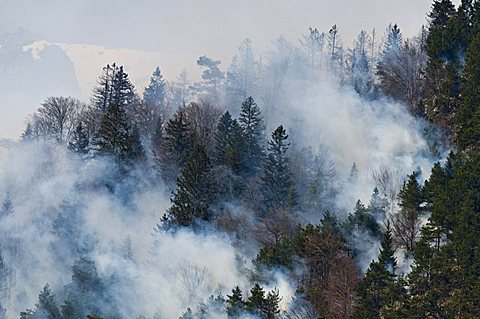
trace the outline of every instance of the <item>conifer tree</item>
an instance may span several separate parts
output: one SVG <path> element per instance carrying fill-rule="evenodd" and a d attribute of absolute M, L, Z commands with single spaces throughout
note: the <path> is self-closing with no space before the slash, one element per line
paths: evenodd
<path fill-rule="evenodd" d="M 6 301 L 10 291 L 10 276 L 11 272 L 4 259 L 2 250 L 0 250 L 0 299 L 2 302 Z"/>
<path fill-rule="evenodd" d="M 232 132 L 233 120 L 229 112 L 227 110 L 219 120 L 216 131 L 214 136 L 215 144 L 215 160 L 216 164 L 221 165 L 226 165 L 229 140 Z"/>
<path fill-rule="evenodd" d="M 369 213 L 377 220 L 384 220 L 389 206 L 389 203 L 386 197 L 381 195 L 377 187 L 375 187 L 372 194 L 369 204 L 368 209 Z"/>
<path fill-rule="evenodd" d="M 240 115 L 238 121 L 245 134 L 246 145 L 245 156 L 245 161 L 254 174 L 261 166 L 262 160 L 263 160 L 264 152 L 262 145 L 264 125 L 260 110 L 252 97 L 249 97 L 242 103 Z"/>
<path fill-rule="evenodd" d="M 36 313 L 42 318 L 42 314 L 47 316 L 48 319 L 58 319 L 62 318 L 60 311 L 54 299 L 54 297 L 48 283 L 43 289 L 39 295 L 39 302 L 36 307 Z"/>
<path fill-rule="evenodd" d="M 232 290 L 232 295 L 227 295 L 227 297 L 226 304 L 227 302 L 226 310 L 229 318 L 239 318 L 243 311 L 245 307 L 245 303 L 243 300 L 242 292 L 240 288 L 237 286 Z"/>
<path fill-rule="evenodd" d="M 264 307 L 265 303 L 265 292 L 263 288 L 257 282 L 252 288 L 250 291 L 250 295 L 247 300 L 246 303 L 246 309 L 251 313 L 255 315 L 260 316 Z"/>
<path fill-rule="evenodd" d="M 0 210 L 0 217 L 8 216 L 14 212 L 14 208 L 13 201 L 11 195 L 11 193 L 7 191 L 7 192 L 4 199 L 2 203 L 2 206 Z"/>
<path fill-rule="evenodd" d="M 462 87 L 461 104 L 459 112 L 457 116 L 458 133 L 457 144 L 461 150 L 472 148 L 478 149 L 480 145 L 479 143 L 480 139 L 480 92 L 479 88 L 480 84 L 480 74 L 478 71 L 480 67 L 480 33 L 474 37 L 474 38 L 467 50 L 465 68 L 462 77 Z"/>
<path fill-rule="evenodd" d="M 100 126 L 93 139 L 93 143 L 96 147 L 96 151 L 102 155 L 110 155 L 122 163 L 133 163 L 139 161 L 144 158 L 144 154 L 138 131 L 130 125 L 124 107 L 112 102 L 108 107 L 107 111 L 103 114 Z"/>
<path fill-rule="evenodd" d="M 177 181 L 177 187 L 173 195 L 171 208 L 167 211 L 171 220 L 174 224 L 182 226 L 188 226 L 193 225 L 196 219 L 209 220 L 212 213 L 210 209 L 215 197 L 215 185 L 211 170 L 211 165 L 206 153 L 204 146 L 199 145 L 195 147 L 185 166 L 182 171 L 180 176 Z"/>
<path fill-rule="evenodd" d="M 407 251 L 409 253 L 413 252 L 414 246 L 420 231 L 420 215 L 423 211 L 423 207 L 424 200 L 422 190 L 417 180 L 419 172 L 413 172 L 409 177 L 408 182 L 405 183 L 400 191 L 398 196 L 399 200 L 400 211 L 392 217 L 392 222 L 394 238 L 397 245 L 404 247 Z"/>
<path fill-rule="evenodd" d="M 79 122 L 76 127 L 69 142 L 68 149 L 75 153 L 84 154 L 88 153 L 89 149 L 89 138 L 88 133 L 82 122 Z"/>
<path fill-rule="evenodd" d="M 387 223 L 385 232 L 382 241 L 378 261 L 372 261 L 359 287 L 359 293 L 360 299 L 358 308 L 354 317 L 360 319 L 377 318 L 381 318 L 382 309 L 391 305 L 397 296 L 395 292 L 395 281 L 397 277 L 395 273 L 397 265 L 393 247 L 391 231 L 389 223 Z"/>
<path fill-rule="evenodd" d="M 218 165 L 224 165 L 230 168 L 234 173 L 239 174 L 247 170 L 246 159 L 245 160 L 246 141 L 244 133 L 237 121 L 232 119 L 230 113 L 227 111 L 220 119 L 214 136 L 215 142 L 215 160 Z"/>
<path fill-rule="evenodd" d="M 247 143 L 244 132 L 240 126 L 237 120 L 233 120 L 230 134 L 227 142 L 226 157 L 226 162 L 227 166 L 231 168 L 234 173 L 239 174 L 247 173 L 250 168 L 248 165 L 247 159 L 245 157 L 246 155 Z"/>
<path fill-rule="evenodd" d="M 283 126 L 279 126 L 272 134 L 272 138 L 269 142 L 268 149 L 268 154 L 264 166 L 264 172 L 261 178 L 261 189 L 263 197 L 263 203 L 267 209 L 278 208 L 282 208 L 286 207 L 288 195 L 294 185 L 293 186 L 292 176 L 289 165 L 289 160 L 286 154 L 289 144 L 287 142 L 288 136 Z"/>
<path fill-rule="evenodd" d="M 456 13 L 455 7 L 451 1 L 452 0 L 435 0 L 432 6 L 432 9 L 428 16 L 430 20 L 428 36 L 426 40 L 426 51 L 430 58 L 434 59 L 441 58 L 445 58 L 449 61 L 454 59 L 454 55 L 452 51 L 453 42 L 448 41 L 447 34 L 448 29 L 447 29 L 450 18 Z"/>
<path fill-rule="evenodd" d="M 25 130 L 23 131 L 21 137 L 23 142 L 24 141 L 31 141 L 33 140 L 35 136 L 34 135 L 34 131 L 32 125 L 33 124 L 29 121 L 26 126 Z"/>
<path fill-rule="evenodd" d="M 165 152 L 165 156 L 175 162 L 181 167 L 183 166 L 188 158 L 194 144 L 194 140 L 193 133 L 187 120 L 184 112 L 180 110 L 168 121 L 164 131 L 163 137 L 164 141 L 163 143 Z"/>
<path fill-rule="evenodd" d="M 115 73 L 113 79 L 112 87 L 111 102 L 118 104 L 118 105 L 128 107 L 134 103 L 135 99 L 134 87 L 129 78 L 127 73 L 125 73 L 121 65 Z"/>
<path fill-rule="evenodd" d="M 278 288 L 274 290 L 270 291 L 265 298 L 264 304 L 262 308 L 262 311 L 264 318 L 269 319 L 273 319 L 277 318 L 280 313 L 279 302 L 280 304 L 281 298 L 279 297 L 279 293 Z"/>
<path fill-rule="evenodd" d="M 149 86 L 144 89 L 143 98 L 146 103 L 159 107 L 163 104 L 165 100 L 166 88 L 166 83 L 161 72 L 159 67 L 157 66 L 151 77 Z"/>
<path fill-rule="evenodd" d="M 107 111 L 111 103 L 115 103 L 121 106 L 128 106 L 135 102 L 136 98 L 133 85 L 130 81 L 127 73 L 124 73 L 123 66 L 119 66 L 114 63 L 111 65 L 107 64 L 103 69 L 103 72 L 98 81 L 97 87 L 95 87 L 93 91 L 92 104 L 96 111 L 101 114 Z"/>
<path fill-rule="evenodd" d="M 373 236 L 380 236 L 380 228 L 375 218 L 371 213 L 369 209 L 366 208 L 362 202 L 358 200 L 355 207 L 354 213 L 349 215 L 346 222 L 346 232 L 350 233 L 356 228 L 367 232 Z"/>

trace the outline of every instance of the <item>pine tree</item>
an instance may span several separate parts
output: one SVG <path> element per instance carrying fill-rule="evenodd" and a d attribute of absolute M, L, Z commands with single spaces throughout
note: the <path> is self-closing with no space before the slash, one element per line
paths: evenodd
<path fill-rule="evenodd" d="M 247 171 L 246 158 L 245 160 L 246 141 L 244 133 L 237 121 L 232 119 L 230 113 L 227 111 L 220 119 L 214 136 L 215 142 L 215 160 L 217 165 L 224 165 L 230 168 L 234 173 L 239 174 Z"/>
<path fill-rule="evenodd" d="M 34 139 L 34 133 L 31 122 L 29 121 L 26 126 L 25 130 L 23 131 L 21 137 L 23 142 L 24 141 L 30 141 Z"/>
<path fill-rule="evenodd" d="M 181 167 L 183 166 L 188 158 L 194 144 L 194 140 L 193 133 L 183 111 L 178 111 L 173 118 L 169 120 L 165 128 L 164 135 L 164 143 L 165 155 L 173 160 Z"/>
<path fill-rule="evenodd" d="M 232 132 L 233 120 L 229 112 L 226 111 L 219 120 L 216 131 L 214 136 L 215 144 L 215 161 L 217 165 L 226 165 L 227 160 L 228 146 L 230 138 Z"/>
<path fill-rule="evenodd" d="M 75 153 L 84 154 L 88 153 L 89 149 L 89 138 L 88 133 L 82 123 L 81 121 L 80 123 L 78 123 L 75 129 L 69 142 L 68 149 Z"/>
<path fill-rule="evenodd" d="M 154 106 L 159 107 L 163 104 L 165 100 L 166 88 L 166 83 L 161 72 L 159 67 L 157 66 L 151 77 L 149 86 L 144 89 L 143 98 L 146 103 L 154 105 Z"/>
<path fill-rule="evenodd" d="M 480 140 L 480 89 L 480 74 L 478 71 L 480 67 L 480 33 L 474 37 L 474 38 L 467 50 L 465 68 L 462 77 L 461 100 L 461 104 L 459 112 L 457 116 L 458 133 L 457 144 L 460 150 L 472 148 L 478 149 L 480 146 L 479 142 Z"/>
<path fill-rule="evenodd" d="M 455 7 L 450 0 L 435 0 L 432 6 L 432 10 L 428 15 L 430 19 L 429 32 L 426 42 L 426 50 L 429 57 L 433 59 L 440 58 L 445 58 L 449 61 L 453 60 L 455 57 L 452 51 L 454 43 L 448 41 L 447 34 L 448 28 L 447 30 L 448 24 L 451 18 L 456 12 Z"/>
<path fill-rule="evenodd" d="M 369 204 L 368 209 L 369 213 L 377 220 L 384 220 L 386 216 L 386 214 L 388 210 L 389 204 L 388 199 L 384 196 L 380 195 L 380 193 L 377 187 L 375 187 L 372 194 Z"/>
<path fill-rule="evenodd" d="M 378 261 L 372 261 L 362 281 L 359 286 L 359 293 L 360 299 L 358 308 L 354 317 L 360 319 L 381 318 L 381 313 L 387 308 L 391 307 L 396 297 L 396 289 L 395 282 L 397 277 L 395 273 L 397 265 L 393 247 L 391 231 L 389 223 L 387 223 L 385 232 L 382 241 Z"/>
<path fill-rule="evenodd" d="M 245 156 L 245 160 L 252 173 L 255 173 L 261 166 L 264 154 L 264 151 L 262 146 L 264 125 L 260 110 L 252 97 L 248 97 L 242 104 L 240 114 L 238 121 L 245 134 L 246 145 Z"/>
<path fill-rule="evenodd" d="M 129 123 L 124 107 L 115 103 L 111 103 L 108 108 L 107 111 L 103 114 L 100 126 L 93 139 L 93 143 L 96 147 L 96 151 L 102 155 L 108 155 L 112 156 L 121 163 L 134 163 L 144 159 L 144 154 L 138 130 L 132 127 Z"/>
<path fill-rule="evenodd" d="M 39 302 L 36 307 L 36 311 L 42 318 L 42 312 L 46 315 L 48 319 L 58 319 L 62 318 L 59 308 L 58 308 L 54 299 L 54 297 L 48 283 L 43 289 L 39 296 Z"/>
<path fill-rule="evenodd" d="M 409 177 L 408 181 L 404 184 L 398 195 L 400 210 L 392 219 L 393 231 L 395 238 L 395 242 L 400 246 L 404 247 L 407 251 L 409 253 L 413 252 L 414 246 L 420 231 L 420 220 L 419 218 L 424 209 L 423 208 L 424 199 L 422 190 L 417 180 L 419 172 L 413 172 Z"/>
<path fill-rule="evenodd" d="M 202 74 L 202 78 L 205 83 L 207 92 L 209 93 L 209 97 L 212 99 L 214 104 L 218 103 L 219 97 L 219 89 L 223 80 L 225 77 L 224 73 L 220 70 L 219 65 L 222 63 L 218 60 L 213 60 L 209 58 L 204 55 L 199 57 L 197 61 L 197 65 L 201 67 L 205 68 Z"/>
<path fill-rule="evenodd" d="M 429 59 L 425 72 L 426 82 L 425 103 L 425 112 L 428 118 L 447 130 L 447 134 L 451 135 L 454 128 L 453 115 L 458 107 L 460 90 L 460 75 L 461 65 L 459 60 L 461 59 L 457 47 L 457 34 L 455 34 L 456 22 L 455 16 L 456 12 L 455 7 L 450 0 L 435 0 L 429 15 L 430 20 L 427 37 L 425 41 L 425 51 L 428 55 Z"/>
<path fill-rule="evenodd" d="M 172 201 L 172 205 L 168 212 L 173 223 L 182 226 L 189 226 L 194 224 L 196 219 L 209 220 L 212 213 L 210 209 L 215 197 L 215 185 L 211 170 L 211 166 L 205 150 L 205 146 L 196 146 L 182 171 L 180 176 L 177 181 L 177 187 L 173 195 Z"/>
<path fill-rule="evenodd" d="M 232 295 L 227 295 L 227 297 L 226 304 L 227 302 L 226 310 L 229 318 L 239 318 L 241 315 L 245 307 L 245 303 L 243 300 L 242 292 L 240 288 L 237 286 L 232 290 Z"/>
<path fill-rule="evenodd" d="M 248 311 L 254 315 L 256 315 L 260 316 L 265 305 L 265 292 L 263 288 L 257 282 L 251 289 L 250 291 L 250 295 L 245 303 L 247 311 Z"/>
<path fill-rule="evenodd" d="M 135 100 L 134 86 L 130 81 L 127 73 L 125 73 L 122 66 L 120 66 L 115 74 L 113 78 L 111 100 L 111 104 L 112 102 L 121 106 L 127 107 L 133 104 Z"/>
<path fill-rule="evenodd" d="M 367 42 L 369 41 L 367 33 L 365 31 L 361 31 L 356 40 L 354 44 L 355 46 L 353 50 L 351 50 L 349 58 L 349 67 L 350 75 L 349 73 L 350 83 L 354 89 L 360 96 L 365 97 L 371 97 L 372 92 L 373 88 L 373 72 L 371 71 L 370 62 L 367 53 Z"/>
<path fill-rule="evenodd" d="M 115 103 L 122 107 L 130 105 L 135 102 L 136 98 L 133 85 L 128 78 L 128 74 L 123 71 L 123 66 L 118 66 L 114 63 L 111 65 L 107 64 L 107 66 L 103 68 L 103 72 L 98 81 L 98 85 L 94 88 L 92 100 L 92 104 L 98 113 L 102 114 L 108 110 L 109 106 L 113 103 Z"/>
<path fill-rule="evenodd" d="M 7 299 L 9 295 L 10 289 L 10 271 L 6 263 L 5 263 L 2 250 L 0 250 L 0 301 L 4 303 Z"/>
<path fill-rule="evenodd" d="M 274 208 L 286 208 L 287 199 L 293 185 L 292 176 L 289 165 L 289 160 L 286 154 L 289 144 L 285 141 L 289 138 L 283 126 L 279 126 L 272 134 L 272 138 L 269 142 L 268 153 L 264 166 L 264 172 L 261 178 L 261 189 L 263 197 L 263 204 L 267 210 Z"/>
<path fill-rule="evenodd" d="M 410 174 L 407 182 L 403 184 L 403 186 L 398 195 L 400 201 L 399 206 L 403 209 L 407 209 L 414 210 L 418 212 L 422 211 L 423 196 L 422 189 L 417 180 L 420 173 L 415 171 Z"/>
<path fill-rule="evenodd" d="M 184 313 L 183 313 L 181 317 L 178 318 L 180 319 L 193 319 L 195 318 L 191 309 L 189 308 L 186 309 L 188 310 Z"/>
<path fill-rule="evenodd" d="M 368 232 L 372 236 L 378 237 L 380 234 L 380 228 L 375 218 L 371 213 L 369 209 L 366 208 L 362 202 L 358 200 L 355 207 L 354 213 L 349 215 L 346 222 L 346 233 L 351 233 L 355 229 L 362 230 Z"/>
<path fill-rule="evenodd" d="M 255 56 L 254 58 L 252 45 L 252 41 L 246 38 L 240 45 L 237 53 L 232 60 L 226 78 L 225 88 L 227 101 L 228 105 L 239 105 L 246 98 L 253 93 L 257 77 Z"/>
<path fill-rule="evenodd" d="M 397 24 L 392 25 L 390 24 L 387 30 L 387 35 L 382 54 L 383 57 L 390 54 L 401 46 L 403 41 L 403 36 L 400 29 Z"/>
<path fill-rule="evenodd" d="M 110 104 L 112 92 L 113 80 L 115 73 L 118 69 L 118 68 L 114 62 L 112 66 L 108 64 L 103 68 L 103 72 L 100 76 L 97 82 L 97 87 L 94 88 L 92 95 L 92 105 L 97 111 L 101 113 L 105 112 Z"/>
<path fill-rule="evenodd" d="M 279 302 L 280 304 L 281 298 L 279 297 L 279 293 L 278 288 L 274 290 L 270 291 L 267 295 L 264 301 L 264 304 L 262 308 L 262 311 L 264 318 L 269 319 L 273 319 L 277 318 L 280 313 Z"/>
<path fill-rule="evenodd" d="M 11 193 L 7 191 L 7 192 L 4 199 L 2 203 L 2 206 L 0 210 L 0 217 L 4 217 L 9 215 L 13 213 L 14 211 L 14 207 L 12 197 L 11 198 Z"/>
<path fill-rule="evenodd" d="M 228 146 L 226 152 L 226 162 L 227 166 L 231 168 L 233 172 L 240 175 L 248 172 L 250 168 L 247 161 L 248 161 L 245 157 L 246 155 L 247 143 L 244 132 L 239 124 L 237 120 L 233 120 L 231 130 L 228 141 L 227 140 Z"/>

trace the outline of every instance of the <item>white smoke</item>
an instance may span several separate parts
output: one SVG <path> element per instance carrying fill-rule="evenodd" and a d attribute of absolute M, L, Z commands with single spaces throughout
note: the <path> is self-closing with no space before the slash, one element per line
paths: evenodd
<path fill-rule="evenodd" d="M 43 144 L 19 144 L 9 148 L 0 170 L 0 194 L 10 193 L 14 206 L 14 213 L 1 217 L 0 230 L 0 242 L 3 256 L 12 273 L 10 293 L 7 299 L 2 301 L 7 310 L 7 318 L 17 318 L 20 311 L 33 307 L 37 301 L 38 294 L 47 282 L 56 293 L 71 281 L 71 267 L 78 256 L 69 241 L 91 245 L 93 249 L 89 256 L 94 260 L 101 278 L 115 278 L 109 288 L 115 304 L 123 316 L 131 318 L 143 315 L 148 317 L 177 318 L 189 307 L 193 309 L 211 295 L 227 295 L 237 284 L 246 292 L 251 286 L 245 273 L 237 264 L 237 251 L 226 236 L 213 231 L 196 233 L 190 230 L 181 230 L 175 233 L 153 231 L 160 217 L 170 205 L 169 199 L 162 186 L 140 185 L 131 193 L 116 190 L 112 192 L 100 185 L 110 178 L 110 172 L 114 170 L 114 164 L 106 160 L 99 159 L 83 161 L 73 156 L 62 147 Z M 282 276 L 277 278 L 278 283 L 271 283 L 279 288 L 285 302 L 291 298 L 292 288 Z M 70 239 L 58 235 L 59 218 L 67 212 L 59 227 L 66 227 L 71 230 Z M 75 211 L 79 212 L 79 217 L 74 219 Z M 65 210 L 65 204 L 74 208 Z"/>

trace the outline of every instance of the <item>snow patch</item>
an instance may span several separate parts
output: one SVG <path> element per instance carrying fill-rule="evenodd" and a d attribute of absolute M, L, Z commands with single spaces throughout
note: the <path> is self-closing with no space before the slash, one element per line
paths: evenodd
<path fill-rule="evenodd" d="M 43 40 L 39 41 L 36 41 L 31 44 L 23 46 L 22 49 L 25 52 L 30 51 L 32 56 L 34 59 L 35 60 L 41 60 L 41 55 L 40 57 L 41 52 L 45 49 L 46 46 L 50 45 L 50 44 Z"/>

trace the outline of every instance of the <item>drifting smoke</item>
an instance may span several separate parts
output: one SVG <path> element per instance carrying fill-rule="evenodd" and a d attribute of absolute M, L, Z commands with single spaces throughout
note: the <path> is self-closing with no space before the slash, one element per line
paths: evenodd
<path fill-rule="evenodd" d="M 48 283 L 61 301 L 64 288 L 72 281 L 72 265 L 85 255 L 92 260 L 100 277 L 108 279 L 109 307 L 115 308 L 122 317 L 133 318 L 140 316 L 167 318 L 178 318 L 187 308 L 194 309 L 211 296 L 226 295 L 236 285 L 246 292 L 250 286 L 249 269 L 238 260 L 254 258 L 256 249 L 241 249 L 225 235 L 211 229 L 195 231 L 183 229 L 174 233 L 153 230 L 170 204 L 168 189 L 152 180 L 151 168 L 137 169 L 129 173 L 128 178 L 117 179 L 115 163 L 105 158 L 81 159 L 74 156 L 63 147 L 49 144 L 20 143 L 9 146 L 1 157 L 0 192 L 12 200 L 13 211 L 0 217 L 0 243 L 9 278 L 9 289 L 3 300 L 9 318 L 16 318 L 19 312 L 33 306 L 41 289 Z M 372 176 L 372 172 L 386 166 L 403 178 L 414 170 L 428 174 L 435 159 L 430 153 L 425 134 L 426 124 L 410 115 L 404 106 L 382 99 L 371 101 L 361 97 L 351 88 L 338 85 L 337 76 L 323 69 L 306 72 L 305 65 L 278 63 L 291 57 L 272 54 L 258 89 L 258 103 L 265 116 L 268 133 L 281 123 L 288 128 L 293 149 L 309 148 L 318 157 L 334 163 L 337 174 L 333 182 L 336 190 L 328 199 L 341 218 L 352 212 L 357 198 L 367 203 L 378 182 Z M 378 254 L 379 241 L 357 230 L 352 236 L 353 245 L 359 251 L 358 264 L 363 271 Z M 287 308 L 293 294 L 293 287 L 281 274 L 274 274 L 268 289 L 278 288 L 282 297 L 282 307 Z M 319 222 L 324 212 L 320 210 L 301 221 Z M 240 215 L 246 214 L 242 206 L 232 208 Z M 227 314 L 218 312 L 218 318 L 224 318 Z M 351 173 L 353 164 L 359 172 Z"/>
<path fill-rule="evenodd" d="M 162 318 L 178 318 L 187 307 L 194 308 L 211 295 L 227 294 L 236 285 L 248 290 L 247 272 L 239 265 L 236 251 L 227 237 L 214 232 L 200 233 L 184 230 L 173 233 L 154 231 L 154 227 L 169 205 L 169 198 L 161 186 L 153 188 L 148 183 L 135 188 L 128 184 L 116 185 L 117 189 L 113 192 L 106 189 L 103 184 L 110 180 L 114 164 L 106 160 L 82 160 L 74 157 L 63 148 L 51 145 L 33 144 L 19 144 L 9 148 L 5 155 L 1 171 L 0 190 L 2 194 L 10 194 L 14 206 L 13 213 L 1 217 L 0 229 L 2 253 L 7 265 L 16 265 L 9 269 L 10 286 L 8 295 L 3 304 L 8 309 L 7 318 L 17 318 L 19 312 L 32 307 L 36 302 L 38 294 L 47 282 L 54 291 L 59 291 L 71 281 L 71 267 L 78 258 L 87 253 L 94 262 L 101 278 L 115 278 L 108 287 L 113 300 L 111 307 L 117 308 L 123 317 L 153 316 L 158 315 Z M 278 277 L 278 286 L 287 302 L 292 293 L 290 287 L 285 280 Z M 141 172 L 133 172 L 131 178 L 140 177 Z"/>

